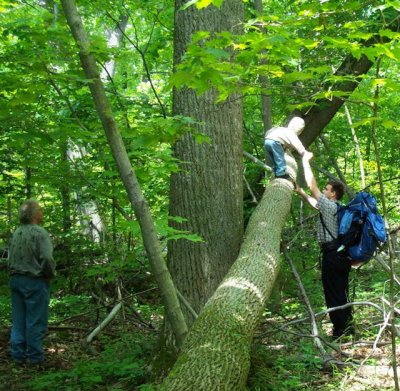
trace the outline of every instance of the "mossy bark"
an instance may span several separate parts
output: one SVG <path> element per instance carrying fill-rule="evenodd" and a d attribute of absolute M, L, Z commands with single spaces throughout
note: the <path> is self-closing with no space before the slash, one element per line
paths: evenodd
<path fill-rule="evenodd" d="M 253 335 L 280 268 L 280 237 L 285 220 L 290 211 L 293 189 L 293 185 L 290 181 L 279 179 L 272 181 L 267 187 L 263 197 L 250 219 L 239 255 L 226 277 L 209 300 L 187 336 L 180 355 L 172 371 L 161 386 L 161 390 L 194 390 L 198 391 L 225 390 L 244 390 L 250 365 L 250 349 Z"/>

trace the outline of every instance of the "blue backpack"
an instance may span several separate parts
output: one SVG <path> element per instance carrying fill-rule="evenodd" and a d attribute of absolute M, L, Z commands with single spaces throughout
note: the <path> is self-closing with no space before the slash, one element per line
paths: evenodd
<path fill-rule="evenodd" d="M 338 237 L 340 245 L 338 251 L 343 251 L 345 255 L 353 261 L 360 262 L 368 262 L 373 256 L 379 244 L 386 242 L 386 233 L 384 221 L 382 217 L 378 212 L 376 199 L 370 194 L 361 190 L 346 206 L 338 206 L 338 224 L 339 228 Z"/>

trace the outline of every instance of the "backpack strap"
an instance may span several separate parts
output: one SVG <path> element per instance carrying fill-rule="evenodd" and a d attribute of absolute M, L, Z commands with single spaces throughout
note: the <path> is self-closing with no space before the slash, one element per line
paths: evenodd
<path fill-rule="evenodd" d="M 325 237 L 325 232 L 327 231 L 331 237 L 333 241 L 334 240 L 337 239 L 337 237 L 336 239 L 326 225 L 322 216 L 322 213 L 319 213 L 319 217 L 324 231 L 324 235 Z"/>
<path fill-rule="evenodd" d="M 325 238 L 326 236 L 326 231 L 328 232 L 332 239 L 332 240 L 336 240 L 338 238 L 334 236 L 331 232 L 326 225 L 322 216 L 322 213 L 319 213 L 319 217 L 323 228 Z M 336 212 L 334 216 L 338 216 L 339 209 L 341 206 L 341 204 L 339 202 L 335 201 L 337 208 Z"/>

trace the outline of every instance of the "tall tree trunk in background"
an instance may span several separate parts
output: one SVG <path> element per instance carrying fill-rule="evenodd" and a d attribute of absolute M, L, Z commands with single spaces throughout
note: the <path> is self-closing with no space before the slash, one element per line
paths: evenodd
<path fill-rule="evenodd" d="M 176 228 L 190 231 L 203 237 L 204 243 L 197 243 L 182 239 L 168 242 L 168 265 L 178 290 L 188 300 L 195 311 L 199 312 L 221 281 L 238 255 L 243 233 L 243 218 L 242 203 L 243 193 L 242 162 L 242 125 L 243 121 L 242 100 L 237 96 L 232 96 L 223 104 L 215 104 L 216 91 L 209 91 L 200 96 L 192 90 L 183 89 L 173 91 L 173 114 L 189 116 L 202 123 L 199 127 L 200 131 L 210 137 L 211 143 L 198 144 L 190 134 L 185 135 L 174 147 L 174 156 L 181 161 L 181 171 L 172 175 L 170 191 L 170 215 L 183 217 L 188 220 L 180 224 L 170 223 Z M 201 10 L 191 7 L 183 11 L 179 9 L 187 0 L 176 0 L 175 5 L 174 66 L 180 62 L 193 33 L 199 30 L 205 30 L 213 32 L 226 31 L 240 32 L 243 19 L 243 5 L 241 0 L 226 0 L 220 8 L 211 6 Z M 190 325 L 193 321 L 193 316 L 185 309 L 186 322 Z"/>
<path fill-rule="evenodd" d="M 177 362 L 160 388 L 167 391 L 187 390 L 206 391 L 219 390 L 244 390 L 250 365 L 250 353 L 252 339 L 279 270 L 280 264 L 280 244 L 281 232 L 290 208 L 293 190 L 293 185 L 289 180 L 277 179 L 270 182 L 265 191 L 262 199 L 254 211 L 249 221 L 239 255 L 226 277 L 207 303 L 189 332 Z"/>
<path fill-rule="evenodd" d="M 63 219 L 63 231 L 65 234 L 69 232 L 72 224 L 71 219 L 71 194 L 68 181 L 63 181 L 61 184 L 60 189 L 62 205 Z M 69 171 L 68 148 L 68 144 L 66 141 L 61 143 L 61 163 L 64 169 L 63 171 L 66 173 Z M 68 175 L 65 176 L 68 178 Z"/>
<path fill-rule="evenodd" d="M 106 34 L 108 47 L 120 47 L 122 43 L 123 39 L 123 35 L 127 26 L 128 19 L 128 15 L 122 15 L 119 20 L 116 27 L 107 31 Z M 115 58 L 113 58 L 106 62 L 103 69 L 101 73 L 101 78 L 104 82 L 108 77 L 112 78 L 114 76 L 116 68 L 116 62 Z"/>
<path fill-rule="evenodd" d="M 97 200 L 92 200 L 86 201 L 82 204 L 79 200 L 80 194 L 76 192 L 75 197 L 80 210 L 81 220 L 81 224 L 86 234 L 91 237 L 94 242 L 103 243 L 105 238 L 106 231 L 106 227 L 100 214 L 99 208 Z M 126 27 L 128 18 L 126 15 L 122 15 L 116 27 L 106 32 L 107 42 L 108 47 L 117 47 L 121 46 L 124 31 Z M 101 76 L 103 82 L 106 82 L 107 78 L 113 79 L 116 69 L 116 60 L 113 58 L 105 63 Z M 72 161 L 84 158 L 87 154 L 87 153 L 84 147 L 77 146 L 74 148 L 72 147 L 69 152 L 69 155 Z"/>
<path fill-rule="evenodd" d="M 100 215 L 96 201 L 92 200 L 81 202 L 81 191 L 74 191 L 72 195 L 75 203 L 80 212 L 80 223 L 83 233 L 91 238 L 93 241 L 98 243 L 103 242 L 105 232 L 105 226 Z M 66 171 L 69 171 L 69 161 L 74 162 L 83 158 L 86 154 L 85 148 L 75 145 L 68 140 L 64 140 L 60 147 L 61 157 L 61 161 Z M 61 199 L 63 207 L 63 230 L 66 234 L 71 226 L 71 217 L 70 213 L 71 207 L 71 193 L 68 184 L 63 183 L 60 188 Z M 53 0 L 38 0 L 40 6 L 46 9 L 53 15 L 53 19 L 52 23 L 55 23 L 59 17 L 59 13 L 58 4 Z M 50 79 L 50 83 L 57 93 L 66 103 L 72 114 L 77 118 L 79 123 L 83 126 L 79 118 L 76 114 L 70 101 L 63 93 L 61 89 L 54 80 Z M 66 254 L 65 258 L 70 260 L 70 251 L 67 244 L 65 248 Z M 52 76 L 47 65 L 45 68 L 50 77 Z M 50 40 L 48 44 L 56 46 L 55 42 Z"/>
<path fill-rule="evenodd" d="M 266 132 L 272 128 L 272 106 L 271 97 L 268 93 L 268 78 L 263 75 L 260 75 L 260 81 L 263 91 L 261 95 L 261 109 L 263 124 L 264 132 Z M 263 15 L 263 4 L 262 0 L 254 0 L 254 8 L 258 15 Z M 266 29 L 262 26 L 259 26 L 260 30 L 266 33 Z M 268 60 L 262 59 L 260 64 L 266 64 Z"/>
<path fill-rule="evenodd" d="M 26 198 L 29 199 L 32 197 L 32 168 L 28 166 L 28 167 L 25 168 L 25 190 Z"/>
<path fill-rule="evenodd" d="M 346 115 L 347 120 L 350 127 L 354 143 L 356 153 L 359 164 L 360 172 L 360 177 L 362 189 L 366 187 L 365 173 L 361 150 L 359 140 L 357 136 L 355 128 L 354 129 L 352 118 L 348 107 L 347 104 L 344 104 L 344 107 Z"/>
<path fill-rule="evenodd" d="M 91 50 L 90 43 L 84 28 L 74 0 L 62 0 L 63 9 L 73 36 L 79 48 L 79 54 L 82 66 L 86 77 L 91 80 L 89 86 L 97 112 L 102 123 L 104 131 L 119 173 L 126 190 L 130 202 L 140 226 L 145 249 L 150 263 L 151 269 L 159 287 L 161 296 L 179 346 L 181 345 L 186 335 L 187 329 L 177 296 L 175 288 L 169 272 L 163 259 L 161 247 L 150 211 L 146 200 L 143 195 L 135 173 L 131 165 L 125 146 L 118 128 L 98 70 L 95 58 Z"/>
<path fill-rule="evenodd" d="M 7 244 L 10 239 L 11 239 L 12 231 L 12 216 L 13 218 L 12 211 L 12 197 L 9 195 L 7 195 L 7 222 L 6 241 Z M 9 179 L 8 180 L 8 188 L 11 188 L 11 185 Z"/>

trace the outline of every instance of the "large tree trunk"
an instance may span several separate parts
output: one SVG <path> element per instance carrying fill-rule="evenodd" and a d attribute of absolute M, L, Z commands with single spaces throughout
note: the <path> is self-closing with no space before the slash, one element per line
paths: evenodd
<path fill-rule="evenodd" d="M 178 289 L 196 311 L 200 311 L 204 304 L 219 284 L 238 254 L 243 234 L 243 220 L 242 201 L 243 195 L 242 166 L 242 100 L 236 96 L 230 97 L 226 103 L 215 104 L 216 93 L 210 90 L 199 97 L 194 90 L 182 89 L 173 93 L 173 115 L 191 116 L 200 122 L 198 129 L 210 138 L 210 143 L 198 144 L 191 134 L 187 134 L 175 145 L 174 154 L 181 162 L 181 171 L 172 176 L 170 191 L 170 215 L 183 217 L 188 220 L 180 224 L 172 223 L 175 228 L 186 230 L 200 235 L 205 242 L 199 243 L 182 239 L 168 242 L 168 265 Z M 194 32 L 204 30 L 213 32 L 222 31 L 238 31 L 243 20 L 243 5 L 241 0 L 233 0 L 225 1 L 220 9 L 212 6 L 201 10 L 191 7 L 183 11 L 179 10 L 186 0 L 176 0 L 175 7 L 174 63 L 178 65 Z M 194 317 L 186 311 L 186 321 L 190 324 Z"/>
<path fill-rule="evenodd" d="M 89 85 L 96 109 L 103 126 L 110 148 L 136 217 L 140 226 L 144 244 L 153 274 L 159 287 L 162 299 L 172 326 L 173 331 L 179 346 L 183 342 L 187 329 L 172 280 L 163 258 L 161 248 L 147 202 L 143 195 L 135 173 L 131 165 L 125 146 L 113 115 L 111 106 L 106 95 L 97 67 L 95 58 L 91 53 L 90 45 L 74 0 L 62 0 L 62 4 L 70 29 L 79 48 L 79 55 L 86 77 L 92 81 Z"/>
<path fill-rule="evenodd" d="M 244 390 L 250 364 L 250 348 L 253 335 L 279 270 L 280 262 L 280 243 L 281 231 L 290 209 L 293 187 L 291 182 L 281 179 L 270 181 L 261 201 L 251 216 L 239 255 L 226 277 L 207 303 L 187 336 L 179 358 L 161 388 L 168 391 L 183 390 L 209 391 L 214 390 Z"/>

